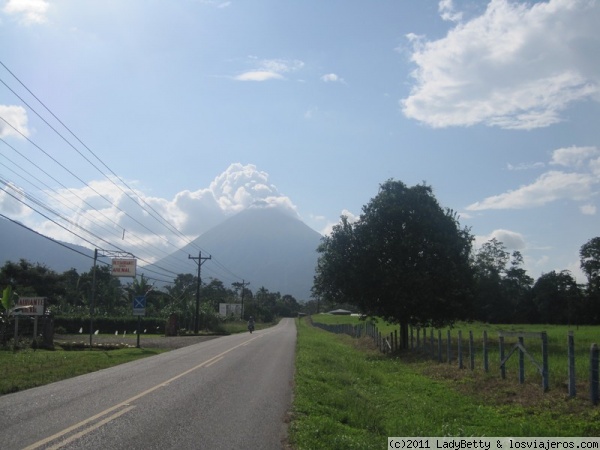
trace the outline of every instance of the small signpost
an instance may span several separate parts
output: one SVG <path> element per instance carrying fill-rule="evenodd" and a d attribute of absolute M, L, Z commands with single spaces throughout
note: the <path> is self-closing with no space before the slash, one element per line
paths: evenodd
<path fill-rule="evenodd" d="M 137 332 L 137 348 L 140 348 L 140 344 L 141 322 L 141 317 L 145 315 L 146 307 L 146 296 L 138 296 L 134 297 L 133 304 L 133 315 L 138 317 Z"/>
<path fill-rule="evenodd" d="M 146 297 L 144 296 L 138 296 L 134 298 L 133 303 L 133 315 L 136 316 L 145 316 L 146 311 Z"/>

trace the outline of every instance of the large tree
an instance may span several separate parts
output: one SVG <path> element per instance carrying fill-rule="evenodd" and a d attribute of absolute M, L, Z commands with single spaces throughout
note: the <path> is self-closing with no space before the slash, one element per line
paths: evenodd
<path fill-rule="evenodd" d="M 537 307 L 539 323 L 550 324 L 567 324 L 569 325 L 580 322 L 580 308 L 582 298 L 580 289 L 572 275 L 568 270 L 563 270 L 559 272 L 553 271 L 541 275 L 532 288 L 532 299 Z"/>
<path fill-rule="evenodd" d="M 320 254 L 313 292 L 318 295 L 346 301 L 357 306 L 363 313 L 381 317 L 387 321 L 401 324 L 402 343 L 406 346 L 409 324 L 420 326 L 442 326 L 471 316 L 473 279 L 470 258 L 472 238 L 468 230 L 460 227 L 455 212 L 439 206 L 431 187 L 423 184 L 410 187 L 399 181 L 390 180 L 381 185 L 378 195 L 363 207 L 363 212 L 356 223 L 351 224 L 346 220 L 333 229 L 332 235 L 324 238 L 318 250 Z"/>
<path fill-rule="evenodd" d="M 526 322 L 534 307 L 531 303 L 529 294 L 533 281 L 522 267 L 524 262 L 521 253 L 517 251 L 510 254 L 503 243 L 495 238 L 493 238 L 482 245 L 474 256 L 473 262 L 476 283 L 475 304 L 476 318 L 485 322 L 502 323 Z"/>

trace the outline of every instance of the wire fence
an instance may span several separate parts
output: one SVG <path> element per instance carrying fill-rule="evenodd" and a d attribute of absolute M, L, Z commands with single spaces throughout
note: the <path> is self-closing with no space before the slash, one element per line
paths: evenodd
<path fill-rule="evenodd" d="M 597 405 L 600 401 L 600 349 L 596 343 L 592 343 L 588 350 L 575 347 L 575 337 L 572 331 L 568 332 L 566 345 L 558 345 L 554 337 L 550 339 L 546 331 L 537 332 L 519 331 L 497 331 L 491 334 L 484 330 L 478 337 L 473 331 L 453 330 L 410 327 L 406 346 L 408 351 L 424 356 L 440 364 L 455 364 L 459 369 L 482 370 L 487 373 L 494 369 L 499 371 L 502 378 L 507 378 L 507 373 L 516 373 L 520 384 L 525 383 L 526 378 L 534 378 L 540 382 L 542 392 L 548 391 L 551 385 L 550 380 L 551 376 L 557 379 L 553 386 L 566 384 L 569 397 L 574 398 L 582 387 L 587 391 L 592 404 Z M 313 321 L 311 316 L 308 321 L 314 326 L 335 334 L 345 334 L 354 338 L 370 337 L 379 351 L 385 354 L 393 354 L 400 352 L 399 328 L 390 332 L 382 333 L 375 323 L 366 321 L 359 324 L 326 324 Z"/>

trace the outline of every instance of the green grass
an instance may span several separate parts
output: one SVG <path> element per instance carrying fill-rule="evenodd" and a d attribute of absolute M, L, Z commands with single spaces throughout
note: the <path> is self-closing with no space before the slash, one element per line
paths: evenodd
<path fill-rule="evenodd" d="M 587 381 L 589 376 L 590 366 L 589 352 L 592 343 L 600 343 L 600 327 L 596 326 L 538 325 L 499 325 L 476 322 L 471 323 L 459 322 L 450 329 L 451 335 L 453 363 L 456 363 L 458 351 L 458 330 L 462 331 L 463 364 L 469 368 L 469 331 L 473 332 L 475 363 L 475 370 L 483 371 L 483 332 L 487 330 L 488 340 L 488 356 L 490 371 L 500 377 L 499 331 L 546 332 L 548 337 L 548 359 L 550 388 L 565 391 L 568 381 L 568 348 L 567 341 L 569 330 L 574 333 L 575 361 L 575 370 L 579 395 L 588 395 Z M 356 316 L 339 316 L 323 314 L 313 316 L 313 321 L 329 324 L 338 324 L 349 323 L 354 325 L 364 323 Z M 523 343 L 530 354 L 540 366 L 542 361 L 542 347 L 540 338 L 526 337 Z M 525 380 L 541 385 L 541 376 L 537 367 L 525 356 Z M 516 351 L 506 363 L 506 376 L 510 379 L 518 379 L 518 355 Z M 399 329 L 399 326 L 379 321 L 376 325 L 382 335 L 387 336 Z M 446 362 L 447 338 L 448 328 L 441 330 L 442 344 L 442 357 Z M 516 337 L 505 337 L 505 357 L 518 341 Z M 438 329 L 434 333 L 434 348 L 437 353 L 438 347 Z M 417 347 L 417 331 L 413 329 L 413 344 Z M 430 343 L 430 329 L 426 329 L 426 334 L 428 347 Z M 419 343 L 423 346 L 423 330 Z"/>
<path fill-rule="evenodd" d="M 342 335 L 335 335 L 310 326 L 305 320 L 298 321 L 297 368 L 293 415 L 290 430 L 290 441 L 296 449 L 353 449 L 384 448 L 388 436 L 558 436 L 596 436 L 600 433 L 599 410 L 579 399 L 567 400 L 543 394 L 538 387 L 502 380 L 498 390 L 489 390 L 499 383 L 484 375 L 477 377 L 471 372 L 417 358 L 410 353 L 400 357 L 387 357 L 372 348 L 370 339 L 355 339 Z M 511 400 L 522 397 L 530 400 L 535 397 L 536 401 L 528 404 L 506 401 L 507 395 Z M 431 369 L 440 367 L 449 372 L 441 374 Z"/>
<path fill-rule="evenodd" d="M 69 336 L 69 340 L 61 341 L 54 351 L 40 349 L 36 351 L 29 348 L 19 350 L 14 352 L 9 348 L 0 350 L 0 395 L 15 392 L 81 375 L 157 354 L 167 351 L 166 349 L 148 348 L 135 348 L 139 336 L 132 334 L 119 335 L 119 340 L 117 344 L 97 344 L 95 339 L 103 337 L 114 337 L 114 335 L 95 335 L 91 338 L 94 345 L 94 350 L 89 350 L 89 335 L 82 334 Z M 247 332 L 246 322 L 233 322 L 224 324 L 224 332 L 228 334 L 243 332 Z M 139 334 L 141 347 L 145 339 L 157 338 L 157 335 L 147 334 Z M 262 329 L 274 325 L 269 323 L 256 323 L 256 329 Z"/>
<path fill-rule="evenodd" d="M 147 349 L 126 348 L 115 350 L 93 350 L 73 351 L 57 350 L 53 351 L 43 350 L 20 350 L 15 353 L 11 351 L 0 351 L 0 395 L 18 391 L 62 380 L 142 358 L 155 355 L 165 351 L 158 349 Z"/>

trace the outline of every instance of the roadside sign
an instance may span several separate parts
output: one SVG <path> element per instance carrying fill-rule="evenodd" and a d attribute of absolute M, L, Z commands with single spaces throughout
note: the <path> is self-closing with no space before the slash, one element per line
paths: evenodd
<path fill-rule="evenodd" d="M 133 315 L 136 316 L 145 316 L 146 302 L 146 297 L 144 296 L 139 296 L 134 298 L 133 303 Z"/>
<path fill-rule="evenodd" d="M 17 304 L 14 310 L 14 314 L 18 315 L 39 316 L 44 314 L 45 308 L 45 297 L 22 297 L 18 299 Z"/>
<path fill-rule="evenodd" d="M 136 277 L 136 259 L 118 259 L 116 258 L 112 260 L 111 275 L 118 277 Z"/>

